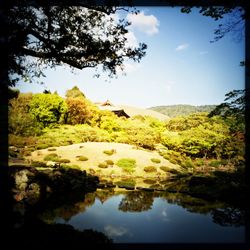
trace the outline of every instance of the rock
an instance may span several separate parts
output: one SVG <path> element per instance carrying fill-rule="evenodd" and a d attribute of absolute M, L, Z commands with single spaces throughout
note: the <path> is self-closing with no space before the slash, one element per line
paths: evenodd
<path fill-rule="evenodd" d="M 47 161 L 46 166 L 49 167 L 53 168 L 60 167 L 60 163 L 55 162 L 51 161 Z"/>
<path fill-rule="evenodd" d="M 18 148 L 14 146 L 9 146 L 9 149 L 15 152 L 18 152 Z"/>

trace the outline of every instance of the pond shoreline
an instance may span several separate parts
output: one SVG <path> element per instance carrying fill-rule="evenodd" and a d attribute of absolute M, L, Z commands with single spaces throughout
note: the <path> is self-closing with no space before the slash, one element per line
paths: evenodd
<path fill-rule="evenodd" d="M 209 176 L 194 175 L 182 176 L 177 175 L 164 180 L 159 180 L 156 185 L 151 179 L 145 178 L 140 178 L 139 184 L 136 183 L 136 178 L 122 178 L 118 179 L 114 178 L 104 179 L 99 176 L 96 176 L 88 174 L 83 170 L 59 167 L 38 169 L 34 167 L 26 165 L 17 165 L 9 166 L 9 173 L 11 193 L 14 202 L 24 202 L 30 204 L 32 204 L 43 201 L 52 195 L 60 195 L 69 192 L 91 192 L 97 189 L 121 189 L 133 191 L 134 190 L 141 190 L 147 192 L 157 192 L 180 193 L 187 194 L 196 197 L 212 200 L 221 200 L 233 204 L 237 203 L 245 205 L 247 196 L 249 195 L 249 188 L 243 183 L 237 183 L 234 175 L 230 176 L 224 173 L 220 173 L 216 178 Z"/>

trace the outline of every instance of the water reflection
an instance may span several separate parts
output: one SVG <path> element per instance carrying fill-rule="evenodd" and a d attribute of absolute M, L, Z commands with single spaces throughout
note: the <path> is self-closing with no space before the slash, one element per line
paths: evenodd
<path fill-rule="evenodd" d="M 138 191 L 133 191 L 135 192 L 130 192 L 125 195 L 122 199 L 119 205 L 119 210 L 120 210 L 124 212 L 138 212 L 150 210 L 152 207 L 152 206 L 154 199 L 153 193 L 142 192 Z"/>
<path fill-rule="evenodd" d="M 109 237 L 115 242 L 141 242 L 145 243 L 150 242 L 189 242 L 206 242 L 214 243 L 223 242 L 244 242 L 244 233 L 245 215 L 243 210 L 239 208 L 233 208 L 221 202 L 204 201 L 205 200 L 178 193 L 134 191 L 114 191 L 114 189 L 99 189 L 95 192 L 86 194 L 84 200 L 52 209 L 50 207 L 42 212 L 39 216 L 46 222 L 72 225 L 76 230 L 83 230 L 92 229 L 103 233 Z"/>

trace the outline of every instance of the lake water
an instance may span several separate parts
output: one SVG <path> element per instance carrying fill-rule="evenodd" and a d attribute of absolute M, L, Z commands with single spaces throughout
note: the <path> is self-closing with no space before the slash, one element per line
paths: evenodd
<path fill-rule="evenodd" d="M 80 201 L 53 209 L 50 209 L 41 214 L 42 220 L 52 223 L 70 224 L 76 229 L 82 230 L 91 229 L 101 232 L 113 240 L 114 243 L 244 243 L 245 239 L 244 212 L 236 207 L 232 207 L 220 202 L 209 202 L 204 200 L 191 197 L 187 195 L 161 192 L 129 191 L 125 191 L 103 190 L 99 189 L 95 192 L 86 194 Z"/>

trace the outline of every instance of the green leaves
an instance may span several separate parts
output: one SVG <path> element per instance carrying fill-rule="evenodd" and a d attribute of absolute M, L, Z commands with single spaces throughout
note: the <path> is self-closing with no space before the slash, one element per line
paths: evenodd
<path fill-rule="evenodd" d="M 65 101 L 59 96 L 55 94 L 35 94 L 32 99 L 31 103 L 30 104 L 30 109 L 29 111 L 34 118 L 39 122 L 42 123 L 44 127 L 49 126 L 49 125 L 61 122 L 64 120 L 64 115 L 67 111 L 67 107 Z"/>
<path fill-rule="evenodd" d="M 8 11 L 9 30 L 12 30 L 9 40 L 11 51 L 9 63 L 9 74 L 13 76 L 18 75 L 27 80 L 33 80 L 33 78 L 43 76 L 43 69 L 47 67 L 54 67 L 60 65 L 66 64 L 73 68 L 81 69 L 89 67 L 93 67 L 102 66 L 103 71 L 107 71 L 110 77 L 115 76 L 118 68 L 122 68 L 124 61 L 128 59 L 139 62 L 145 54 L 147 48 L 146 44 L 140 43 L 136 48 L 128 46 L 126 35 L 130 24 L 124 20 L 117 21 L 109 14 L 114 14 L 118 8 L 111 6 L 94 6 L 86 5 L 85 7 L 79 6 L 45 6 L 13 7 Z M 12 85 L 15 85 L 17 77 L 12 80 Z M 27 57 L 32 57 L 32 60 L 28 60 Z"/>

